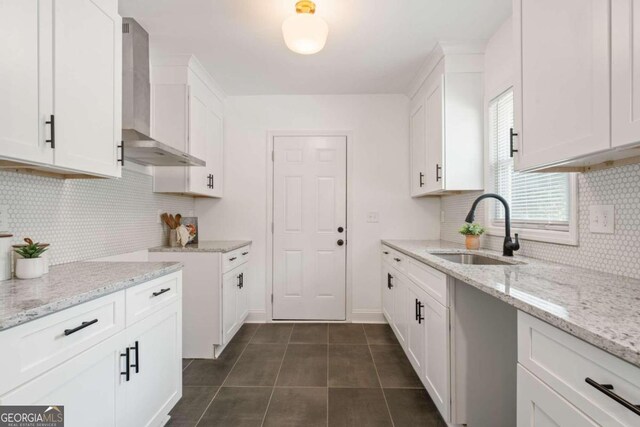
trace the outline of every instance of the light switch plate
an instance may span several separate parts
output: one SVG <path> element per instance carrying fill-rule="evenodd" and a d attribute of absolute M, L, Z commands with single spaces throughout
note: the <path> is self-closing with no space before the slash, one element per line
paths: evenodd
<path fill-rule="evenodd" d="M 379 221 L 379 213 L 377 212 L 368 212 L 367 215 L 367 222 L 370 223 L 378 223 Z"/>
<path fill-rule="evenodd" d="M 8 208 L 10 208 L 6 205 L 0 205 L 0 231 L 8 232 L 9 231 L 8 214 Z"/>
<path fill-rule="evenodd" d="M 589 207 L 589 228 L 591 233 L 614 234 L 614 224 L 615 214 L 614 205 L 594 205 Z"/>

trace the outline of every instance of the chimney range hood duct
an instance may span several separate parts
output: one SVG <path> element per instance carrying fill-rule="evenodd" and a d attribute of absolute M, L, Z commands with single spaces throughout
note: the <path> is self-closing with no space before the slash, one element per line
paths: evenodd
<path fill-rule="evenodd" d="M 122 64 L 123 74 L 122 85 L 123 89 L 122 102 L 122 137 L 124 148 L 125 159 L 142 165 L 165 166 L 205 166 L 205 161 L 183 152 L 169 145 L 156 140 L 148 136 L 150 132 L 150 89 L 149 66 L 149 35 L 133 18 L 123 18 L 123 59 Z"/>

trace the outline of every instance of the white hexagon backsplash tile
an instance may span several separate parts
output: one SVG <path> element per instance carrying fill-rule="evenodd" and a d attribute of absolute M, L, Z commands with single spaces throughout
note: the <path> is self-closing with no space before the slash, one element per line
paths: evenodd
<path fill-rule="evenodd" d="M 163 244 L 166 238 L 164 227 L 157 222 L 157 211 L 161 210 L 185 215 L 196 209 L 193 197 L 160 194 L 152 192 L 152 177 L 135 171 L 124 169 L 121 179 L 64 180 L 5 171 L 0 171 L 0 204 L 8 207 L 8 231 L 14 235 L 14 242 L 21 242 L 24 236 L 52 244 L 49 253 L 51 264 L 57 264 L 101 257 L 136 251 Z"/>
<path fill-rule="evenodd" d="M 578 174 L 579 246 L 570 246 L 523 240 L 519 254 L 527 256 L 636 278 L 640 278 L 640 164 Z M 441 224 L 441 239 L 460 243 L 464 242 L 457 231 L 462 224 L 471 204 L 480 193 L 465 194 L 441 197 L 441 208 L 445 213 L 445 222 Z M 590 205 L 615 205 L 614 234 L 594 234 L 589 231 L 589 209 Z M 502 237 L 484 235 L 482 239 L 483 247 L 501 251 Z M 484 209 L 478 209 L 476 221 L 483 224 L 485 220 Z"/>

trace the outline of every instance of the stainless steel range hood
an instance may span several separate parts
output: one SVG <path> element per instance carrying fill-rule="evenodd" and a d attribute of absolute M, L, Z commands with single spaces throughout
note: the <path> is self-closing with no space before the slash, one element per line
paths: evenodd
<path fill-rule="evenodd" d="M 124 159 L 144 165 L 163 166 L 206 166 L 205 161 L 188 154 L 148 136 L 150 132 L 150 90 L 149 67 L 149 35 L 133 18 L 123 18 L 123 79 L 122 138 L 124 146 Z"/>

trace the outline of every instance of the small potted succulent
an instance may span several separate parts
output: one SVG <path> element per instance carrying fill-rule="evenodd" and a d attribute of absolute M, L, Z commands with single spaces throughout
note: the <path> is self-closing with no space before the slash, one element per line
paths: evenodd
<path fill-rule="evenodd" d="M 467 249 L 476 250 L 480 248 L 480 237 L 485 231 L 484 227 L 478 224 L 474 223 L 465 223 L 459 231 L 459 233 L 466 236 L 465 244 Z"/>
<path fill-rule="evenodd" d="M 21 256 L 16 259 L 15 274 L 18 279 L 31 279 L 41 277 L 45 272 L 45 259 L 40 256 L 49 248 L 36 242 L 35 243 L 30 239 L 26 237 L 25 241 L 27 244 L 14 249 L 15 253 Z"/>

